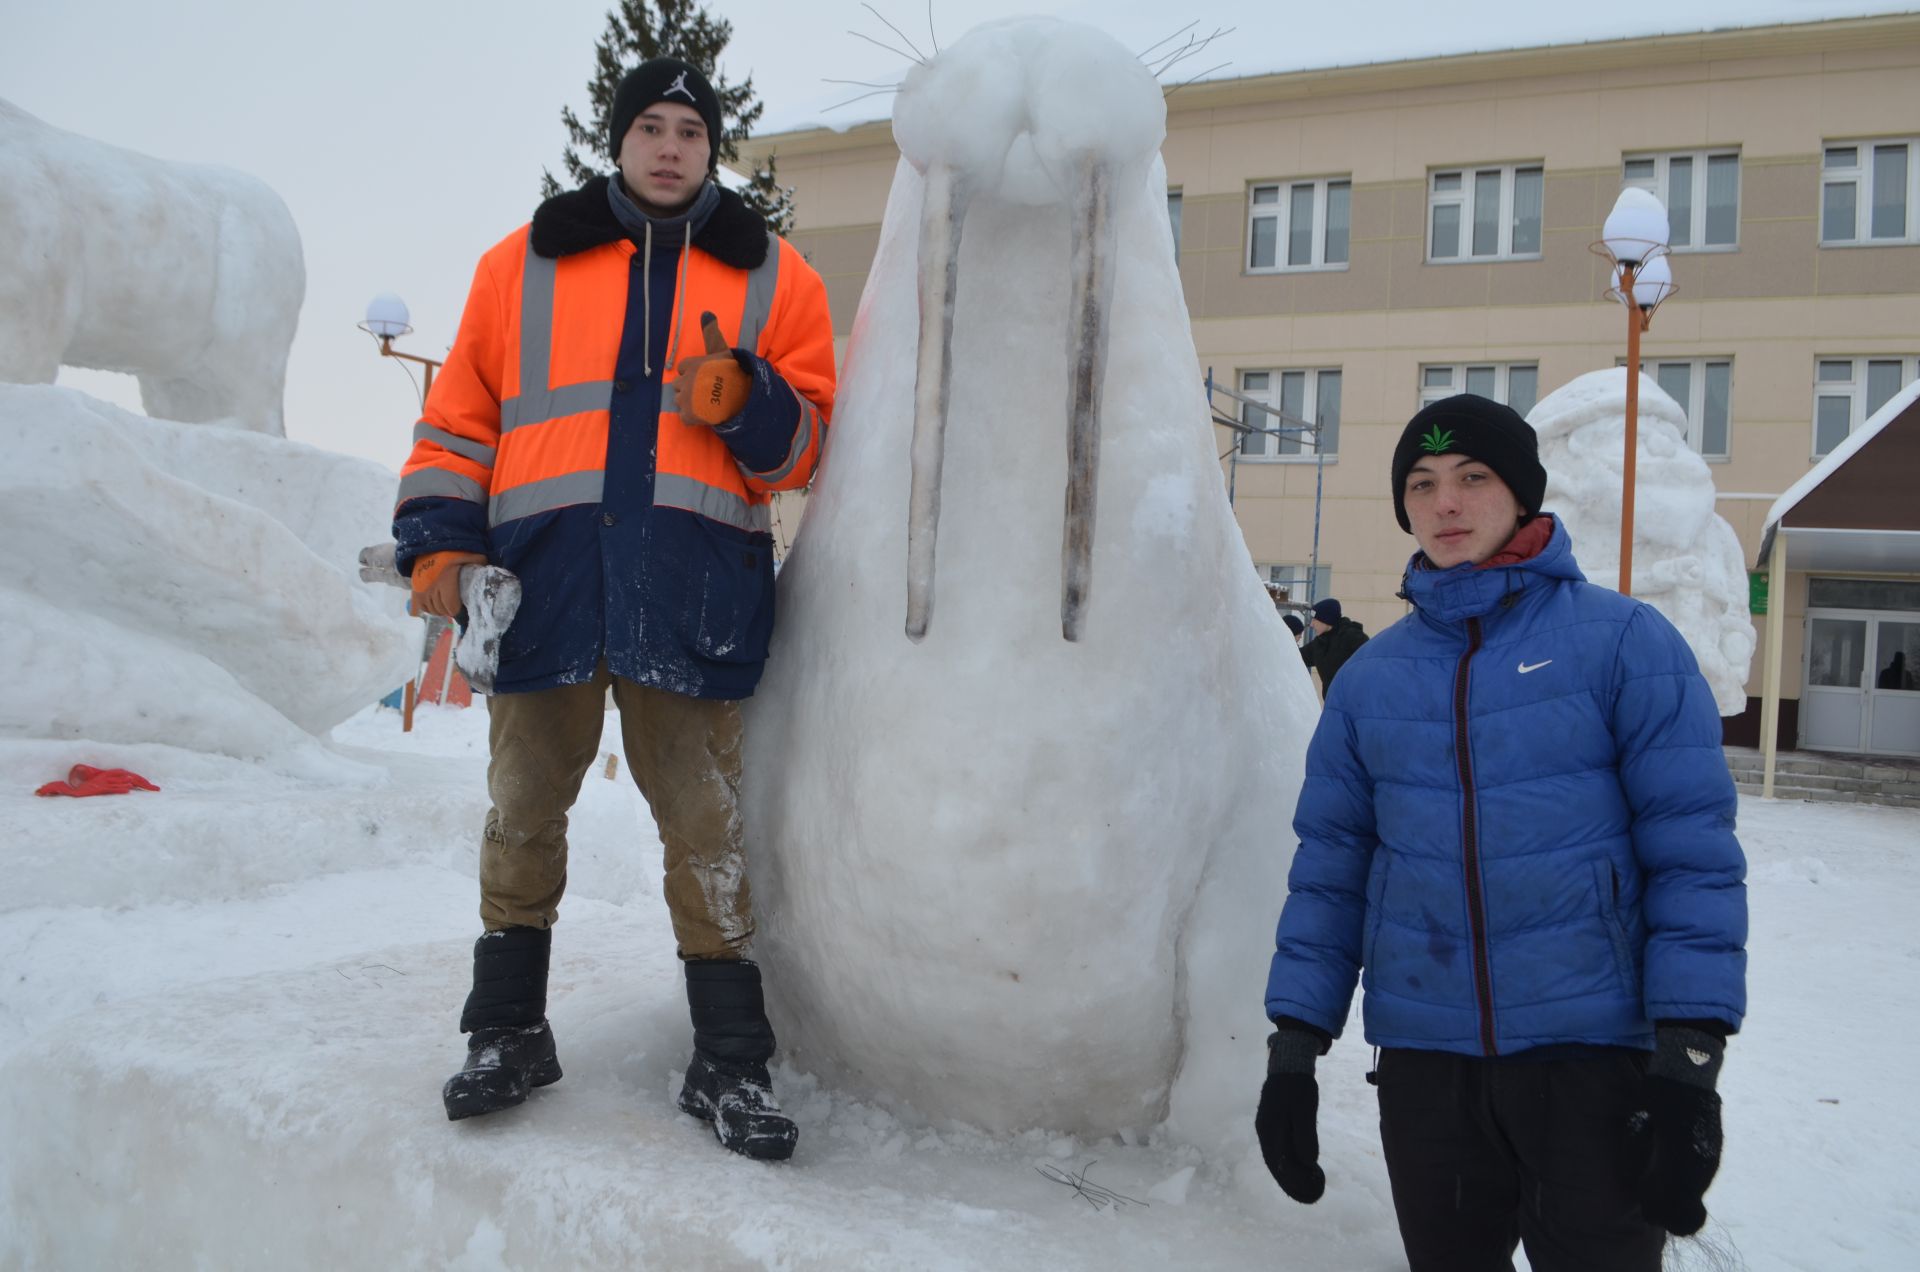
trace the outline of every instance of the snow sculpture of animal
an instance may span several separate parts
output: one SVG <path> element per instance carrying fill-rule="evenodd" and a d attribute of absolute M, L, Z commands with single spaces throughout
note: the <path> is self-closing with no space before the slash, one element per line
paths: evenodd
<path fill-rule="evenodd" d="M 282 200 L 259 180 L 229 169 L 164 161 L 55 128 L 0 99 L 0 381 L 50 384 L 63 364 L 137 375 L 145 409 L 150 416 L 192 423 L 218 420 L 278 437 L 284 435 L 282 398 L 288 354 L 304 292 L 304 270 L 298 232 Z"/>
<path fill-rule="evenodd" d="M 1132 55 L 1097 30 L 1024 18 L 979 28 L 908 76 L 894 113 L 900 163 L 846 360 L 826 462 L 780 584 L 780 618 L 766 680 L 748 705 L 745 810 L 771 1011 L 792 1062 L 894 1107 L 1001 1131 L 1037 1126 L 1101 1133 L 1171 1120 L 1192 1141 L 1244 1138 L 1248 1093 L 1260 1074 L 1261 988 L 1289 855 L 1288 824 L 1316 703 L 1227 507 L 1167 227 L 1161 86 Z M 928 493 L 939 493 L 938 621 L 901 638 L 901 594 L 923 618 L 931 613 Z"/>

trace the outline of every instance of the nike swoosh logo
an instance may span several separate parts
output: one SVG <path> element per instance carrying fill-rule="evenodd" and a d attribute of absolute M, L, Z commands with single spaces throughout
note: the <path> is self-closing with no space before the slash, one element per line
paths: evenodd
<path fill-rule="evenodd" d="M 1518 664 L 1518 672 L 1523 675 L 1537 670 L 1550 664 L 1553 660 L 1549 659 L 1538 663 L 1532 664 L 1528 664 L 1523 661 Z"/>

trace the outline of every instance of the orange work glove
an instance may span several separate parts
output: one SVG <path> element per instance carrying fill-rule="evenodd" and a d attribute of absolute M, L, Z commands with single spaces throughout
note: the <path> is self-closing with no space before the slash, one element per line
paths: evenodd
<path fill-rule="evenodd" d="M 745 407 L 751 388 L 751 376 L 727 345 L 713 313 L 704 311 L 700 320 L 707 353 L 683 359 L 676 366 L 678 411 L 685 420 L 710 426 L 724 425 Z"/>
<path fill-rule="evenodd" d="M 100 769 L 82 764 L 73 766 L 66 781 L 47 783 L 36 790 L 36 795 L 83 797 L 107 794 L 127 794 L 134 790 L 159 791 L 159 787 L 141 776 L 126 769 Z"/>
<path fill-rule="evenodd" d="M 421 556 L 415 560 L 411 576 L 412 597 L 410 612 L 416 615 L 425 614 L 451 618 L 456 617 L 462 605 L 459 576 L 460 567 L 467 564 L 485 565 L 485 555 L 470 552 L 442 551 Z"/>

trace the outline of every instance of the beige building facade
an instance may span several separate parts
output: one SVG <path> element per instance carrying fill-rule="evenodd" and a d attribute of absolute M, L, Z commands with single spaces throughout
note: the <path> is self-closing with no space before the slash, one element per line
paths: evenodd
<path fill-rule="evenodd" d="M 1295 594 L 1333 595 L 1372 632 L 1406 612 L 1395 594 L 1413 542 L 1395 524 L 1386 481 L 1400 427 L 1425 400 L 1464 390 L 1500 397 L 1523 410 L 1576 376 L 1623 360 L 1624 312 L 1606 300 L 1608 266 L 1588 250 L 1624 183 L 1652 188 L 1670 208 L 1677 294 L 1660 308 L 1643 344 L 1644 370 L 1678 399 L 1751 566 L 1771 504 L 1920 373 L 1920 13 L 1461 56 L 1191 84 L 1169 95 L 1165 161 L 1178 258 L 1202 379 L 1318 424 L 1322 457 L 1311 434 L 1244 434 L 1216 426 L 1223 471 L 1254 563 Z M 827 280 L 838 337 L 849 335 L 898 158 L 887 122 L 755 138 L 796 190 L 796 242 Z M 1784 697 L 1796 698 L 1805 624 L 1787 623 Z M 1250 423 L 1273 422 L 1221 392 L 1215 410 Z M 1310 580 L 1317 507 L 1320 576 Z M 1788 614 L 1805 616 L 1805 597 L 1787 596 Z"/>

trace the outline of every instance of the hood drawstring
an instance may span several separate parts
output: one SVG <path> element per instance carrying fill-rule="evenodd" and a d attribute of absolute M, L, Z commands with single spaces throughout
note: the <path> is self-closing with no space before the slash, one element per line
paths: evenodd
<path fill-rule="evenodd" d="M 683 327 L 686 298 L 686 281 L 691 245 L 692 226 L 690 222 L 683 227 L 683 244 L 680 252 L 679 268 L 675 283 L 675 305 L 669 328 L 665 368 L 672 366 L 676 340 Z M 646 299 L 643 305 L 643 373 L 651 377 L 655 371 L 651 364 L 651 246 L 653 227 L 650 221 L 644 227 L 642 286 Z"/>
<path fill-rule="evenodd" d="M 650 220 L 644 225 L 644 240 L 640 249 L 643 255 L 642 271 L 643 305 L 643 374 L 651 378 L 653 371 L 650 362 L 651 334 L 650 328 L 651 308 L 651 288 L 650 284 L 652 224 Z"/>

